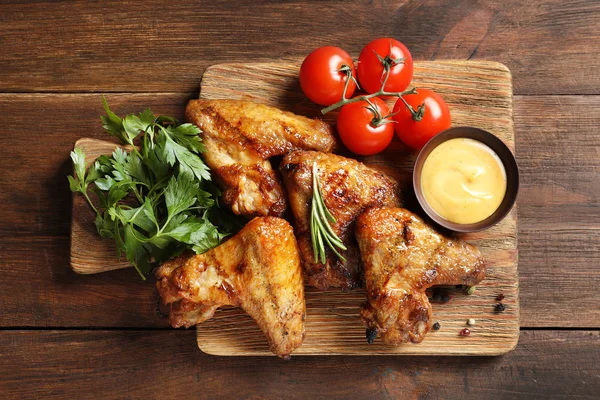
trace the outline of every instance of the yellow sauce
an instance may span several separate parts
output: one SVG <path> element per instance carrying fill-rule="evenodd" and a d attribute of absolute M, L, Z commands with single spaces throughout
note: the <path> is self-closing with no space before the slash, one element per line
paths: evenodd
<path fill-rule="evenodd" d="M 442 143 L 433 150 L 426 159 L 423 166 L 421 178 L 421 184 L 424 197 L 428 204 L 439 216 L 454 223 L 467 224 L 479 222 L 492 215 L 502 202 L 506 191 L 506 173 L 502 162 L 494 151 L 479 141 L 466 138 L 455 138 Z"/>

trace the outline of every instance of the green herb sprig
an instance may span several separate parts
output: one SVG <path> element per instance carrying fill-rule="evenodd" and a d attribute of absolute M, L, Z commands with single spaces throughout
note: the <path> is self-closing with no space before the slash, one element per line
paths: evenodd
<path fill-rule="evenodd" d="M 323 201 L 318 174 L 317 164 L 313 162 L 313 195 L 312 199 L 310 228 L 313 251 L 315 262 L 320 262 L 324 264 L 326 260 L 325 249 L 325 244 L 344 262 L 347 260 L 341 255 L 339 250 L 345 251 L 347 249 L 340 238 L 333 230 L 330 223 L 336 223 L 336 219 L 330 212 Z"/>
<path fill-rule="evenodd" d="M 95 223 L 99 236 L 115 240 L 119 258 L 123 253 L 144 280 L 154 264 L 163 262 L 187 249 L 202 253 L 218 245 L 228 233 L 219 230 L 210 220 L 218 213 L 223 214 L 216 201 L 218 190 L 212 185 L 209 170 L 199 155 L 205 150 L 199 135 L 200 129 L 191 123 L 179 124 L 175 118 L 164 116 L 156 117 L 149 108 L 137 115 L 131 114 L 121 118 L 111 111 L 105 99 L 102 100 L 107 115 L 101 117 L 104 129 L 129 147 L 127 151 L 118 146 L 110 156 L 100 156 L 86 171 L 85 154 L 80 148 L 75 148 L 71 155 L 74 167 L 74 176 L 68 176 L 71 191 L 81 193 L 85 198 L 96 215 Z M 98 207 L 91 201 L 90 192 L 96 196 Z"/>

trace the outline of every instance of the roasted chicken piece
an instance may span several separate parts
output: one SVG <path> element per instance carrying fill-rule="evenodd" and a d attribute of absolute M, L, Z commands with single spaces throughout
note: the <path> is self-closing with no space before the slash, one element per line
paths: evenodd
<path fill-rule="evenodd" d="M 279 167 L 288 193 L 291 207 L 295 220 L 295 228 L 304 269 L 309 284 L 323 290 L 329 287 L 337 287 L 349 289 L 362 285 L 362 269 L 359 252 L 353 234 L 355 218 L 367 208 L 375 206 L 400 206 L 398 183 L 383 173 L 374 170 L 355 160 L 342 157 L 338 155 L 307 151 L 296 151 L 285 156 Z M 324 203 L 337 221 L 330 226 L 348 248 L 343 254 L 347 261 L 343 262 L 330 249 L 326 250 L 327 254 L 325 264 L 315 260 L 313 252 L 310 231 L 311 202 L 313 194 L 313 177 L 312 173 L 313 163 L 317 165 Z"/>
<path fill-rule="evenodd" d="M 186 110 L 186 118 L 202 130 L 201 136 L 207 151 L 202 156 L 223 191 L 223 200 L 232 209 L 235 214 L 249 216 L 281 216 L 286 208 L 286 201 L 283 189 L 276 173 L 271 166 L 269 158 L 286 154 L 293 150 L 316 150 L 328 152 L 333 151 L 336 143 L 331 126 L 321 120 L 314 120 L 265 105 L 242 100 L 190 100 Z"/>
<path fill-rule="evenodd" d="M 367 295 L 368 302 L 362 307 L 361 315 L 367 327 L 367 340 L 371 343 L 379 333 L 385 344 L 396 345 L 406 342 L 420 343 L 432 326 L 432 311 L 425 290 L 434 285 L 476 285 L 485 278 L 485 269 L 484 258 L 476 247 L 465 242 L 444 237 L 435 231 L 414 214 L 402 208 L 373 208 L 358 216 L 355 231 L 364 266 Z"/>
<path fill-rule="evenodd" d="M 287 221 L 274 217 L 258 217 L 249 222 L 239 233 L 214 249 L 199 255 L 183 255 L 164 263 L 157 271 L 157 287 L 164 304 L 171 304 L 170 321 L 173 327 L 189 327 L 212 318 L 218 307 L 230 305 L 243 308 L 257 323 L 268 339 L 271 351 L 282 358 L 286 358 L 303 343 L 304 335 L 305 303 L 303 279 L 297 245 L 292 228 Z"/>

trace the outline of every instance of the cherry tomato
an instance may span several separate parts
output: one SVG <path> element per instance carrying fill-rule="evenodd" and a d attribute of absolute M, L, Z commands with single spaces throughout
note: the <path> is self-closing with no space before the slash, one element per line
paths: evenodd
<path fill-rule="evenodd" d="M 417 94 L 413 94 L 402 96 L 405 100 L 417 114 L 420 106 L 424 104 L 424 112 L 420 121 L 415 120 L 413 114 L 400 98 L 394 105 L 393 113 L 397 113 L 392 117 L 396 121 L 395 126 L 396 132 L 401 141 L 410 147 L 417 149 L 423 148 L 427 141 L 440 132 L 450 128 L 451 124 L 451 118 L 448 106 L 440 95 L 430 90 L 417 88 Z"/>
<path fill-rule="evenodd" d="M 362 89 L 369 93 L 377 92 L 382 86 L 385 75 L 384 63 L 387 63 L 390 69 L 389 76 L 384 89 L 389 92 L 400 92 L 405 90 L 409 85 L 413 77 L 413 60 L 411 55 L 407 48 L 400 42 L 392 38 L 379 38 L 368 43 L 362 50 L 359 56 L 358 71 L 358 78 Z M 383 64 L 378 55 L 384 60 Z M 403 57 L 404 61 L 400 61 Z"/>
<path fill-rule="evenodd" d="M 300 69 L 300 85 L 305 95 L 312 101 L 318 104 L 326 106 L 334 104 L 342 99 L 345 83 L 349 78 L 348 74 L 340 70 L 345 68 L 350 70 L 355 78 L 356 73 L 351 56 L 340 48 L 332 46 L 324 46 L 315 50 L 306 57 L 303 62 Z M 350 80 L 346 94 L 346 98 L 351 98 L 357 86 L 354 81 Z"/>
<path fill-rule="evenodd" d="M 341 109 L 337 119 L 337 128 L 339 136 L 346 147 L 351 151 L 360 155 L 371 155 L 382 151 L 389 145 L 393 138 L 394 130 L 393 123 L 381 123 L 376 127 L 373 119 L 377 116 L 371 109 L 367 101 L 362 100 L 357 102 L 344 105 Z M 378 111 L 379 116 L 386 117 L 389 113 L 389 109 L 385 103 L 380 98 L 374 98 L 370 100 Z"/>

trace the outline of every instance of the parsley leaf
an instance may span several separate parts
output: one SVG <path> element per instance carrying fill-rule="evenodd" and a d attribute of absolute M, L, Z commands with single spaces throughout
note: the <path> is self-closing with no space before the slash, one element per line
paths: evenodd
<path fill-rule="evenodd" d="M 149 270 L 150 260 L 146 249 L 144 243 L 145 236 L 134 228 L 133 224 L 126 224 L 124 227 L 124 247 L 127 260 L 134 265 L 138 271 L 144 272 Z"/>
<path fill-rule="evenodd" d="M 138 114 L 138 117 L 141 122 L 147 126 L 151 125 L 155 122 L 156 118 L 151 110 L 148 108 Z M 146 128 L 145 128 L 141 130 L 146 130 Z"/>
<path fill-rule="evenodd" d="M 164 151 L 160 145 L 156 145 L 152 150 L 149 150 L 147 158 L 144 160 L 146 165 L 150 171 L 154 176 L 157 183 L 164 181 L 169 177 L 169 172 L 170 166 L 165 157 L 164 156 Z"/>
<path fill-rule="evenodd" d="M 198 190 L 198 184 L 194 182 L 193 177 L 189 175 L 185 174 L 184 175 L 174 176 L 170 179 L 164 194 L 167 209 L 169 217 L 172 217 L 191 207 L 196 201 L 196 194 Z"/>
<path fill-rule="evenodd" d="M 110 134 L 118 139 L 124 143 L 128 143 L 124 135 L 123 128 L 122 119 L 112 112 L 109 107 L 105 97 L 103 95 L 103 106 L 107 116 L 101 116 L 102 125 L 105 130 Z"/>
<path fill-rule="evenodd" d="M 103 105 L 107 115 L 101 117 L 102 125 L 107 132 L 129 146 L 127 150 L 117 146 L 110 156 L 104 155 L 96 159 L 86 172 L 85 154 L 78 147 L 71 152 L 74 174 L 68 177 L 70 190 L 82 194 L 96 213 L 95 225 L 100 236 L 115 241 L 118 256 L 124 255 L 144 279 L 155 264 L 163 262 L 187 249 L 200 253 L 217 246 L 223 238 L 242 227 L 240 220 L 218 207 L 220 193 L 211 181 L 210 171 L 200 156 L 205 150 L 199 135 L 200 129 L 191 123 L 179 124 L 176 118 L 165 116 L 155 116 L 150 109 L 121 118 L 111 111 L 104 96 Z M 90 190 L 94 193 L 99 207 L 92 202 L 88 194 Z M 219 221 L 218 227 L 213 221 Z"/>
<path fill-rule="evenodd" d="M 124 224 L 132 224 L 142 229 L 147 232 L 151 232 L 155 229 L 156 225 L 152 219 L 144 212 L 149 206 L 151 209 L 151 203 L 146 202 L 141 206 L 136 208 L 114 207 L 109 209 L 109 215 L 114 219 L 119 219 Z"/>
<path fill-rule="evenodd" d="M 85 154 L 80 148 L 75 148 L 70 154 L 73 164 L 74 172 L 74 176 L 69 175 L 68 178 L 70 190 L 73 192 L 78 192 L 84 195 L 93 210 L 98 214 L 98 211 L 91 201 L 87 192 L 90 180 L 86 179 Z M 96 176 L 98 172 L 92 172 L 89 176 Z"/>
<path fill-rule="evenodd" d="M 179 172 L 182 174 L 191 174 L 196 176 L 198 180 L 210 180 L 211 178 L 208 168 L 199 156 L 193 153 L 183 146 L 174 141 L 174 140 L 167 135 L 163 150 L 164 154 L 167 161 L 171 166 L 175 165 L 176 161 L 179 162 Z"/>
<path fill-rule="evenodd" d="M 191 150 L 196 153 L 201 153 L 206 151 L 206 150 L 200 139 L 199 134 L 201 133 L 200 129 L 196 126 L 190 123 L 186 123 L 175 127 L 168 127 L 167 130 L 171 135 L 174 140 L 183 146 Z"/>
<path fill-rule="evenodd" d="M 96 179 L 95 183 L 96 187 L 100 189 L 101 190 L 108 191 L 115 183 L 116 181 L 110 176 L 108 175 L 103 178 Z"/>
<path fill-rule="evenodd" d="M 132 178 L 140 182 L 145 183 L 148 181 L 148 178 L 145 171 L 141 157 L 135 153 L 129 153 L 124 164 L 124 168 L 126 173 Z"/>

